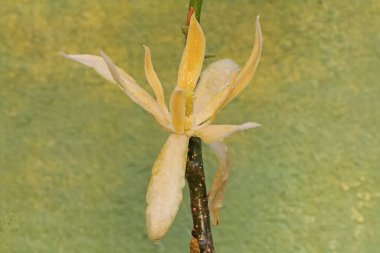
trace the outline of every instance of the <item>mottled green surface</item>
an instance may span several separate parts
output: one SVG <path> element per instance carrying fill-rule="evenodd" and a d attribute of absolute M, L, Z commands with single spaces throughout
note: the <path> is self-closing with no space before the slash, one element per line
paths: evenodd
<path fill-rule="evenodd" d="M 179 214 L 166 238 L 157 245 L 149 241 L 145 231 L 145 193 L 152 165 L 168 134 L 154 123 L 151 117 L 131 101 L 115 86 L 107 83 L 90 69 L 58 56 L 60 50 L 72 53 L 97 53 L 101 48 L 147 88 L 143 70 L 143 43 L 150 46 L 157 71 L 168 94 L 176 82 L 176 73 L 183 46 L 183 36 L 180 31 L 187 8 L 187 1 L 55 0 L 5 0 L 0 4 L 0 252 L 31 253 L 188 252 L 191 222 L 187 189 Z M 202 22 L 207 38 L 209 52 L 216 53 L 218 57 L 230 57 L 242 65 L 248 56 L 253 42 L 255 15 L 260 14 L 265 41 L 262 61 L 254 81 L 240 96 L 221 113 L 218 122 L 225 123 L 260 122 L 264 127 L 234 136 L 227 140 L 233 159 L 233 168 L 220 228 L 213 229 L 217 252 L 320 253 L 378 253 L 380 243 L 380 137 L 380 86 L 378 82 L 380 65 L 380 2 L 376 0 L 351 1 L 299 0 L 238 0 L 204 0 Z M 216 159 L 205 147 L 205 161 L 209 181 L 215 171 Z"/>

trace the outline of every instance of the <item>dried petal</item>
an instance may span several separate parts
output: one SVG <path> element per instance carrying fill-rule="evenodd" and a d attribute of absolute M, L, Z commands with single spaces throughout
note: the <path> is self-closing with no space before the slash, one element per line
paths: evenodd
<path fill-rule="evenodd" d="M 125 72 L 119 70 L 118 66 L 115 66 L 111 59 L 103 52 L 100 53 L 109 70 L 113 78 L 120 87 L 132 100 L 154 116 L 158 123 L 167 128 L 169 128 L 169 121 L 164 113 L 161 109 L 157 102 L 153 99 L 151 95 L 142 88 L 132 79 L 131 79 L 129 75 L 125 75 Z"/>
<path fill-rule="evenodd" d="M 154 92 L 158 103 L 160 105 L 161 109 L 163 112 L 168 113 L 168 110 L 166 106 L 163 88 L 161 83 L 155 71 L 152 63 L 150 49 L 146 46 L 144 46 L 145 52 L 145 63 L 144 68 L 145 66 L 145 72 L 147 80 Z"/>
<path fill-rule="evenodd" d="M 209 209 L 211 213 L 211 220 L 213 225 L 217 226 L 220 222 L 220 210 L 223 205 L 224 195 L 226 188 L 231 167 L 231 163 L 227 153 L 228 149 L 226 145 L 221 142 L 215 142 L 210 145 L 217 156 L 219 161 L 219 167 L 216 174 L 208 199 L 209 205 Z"/>
<path fill-rule="evenodd" d="M 209 65 L 202 73 L 198 84 L 196 88 L 195 93 L 194 112 L 197 113 L 201 112 L 209 103 L 212 99 L 215 96 L 225 88 L 231 84 L 231 79 L 233 74 L 239 70 L 239 66 L 232 60 L 228 59 L 223 59 L 215 62 Z"/>
<path fill-rule="evenodd" d="M 263 39 L 260 25 L 259 21 L 259 17 L 257 17 L 256 22 L 256 35 L 254 46 L 250 56 L 248 60 L 243 68 L 239 73 L 236 79 L 236 82 L 233 83 L 233 89 L 231 94 L 226 103 L 227 103 L 237 96 L 249 83 L 254 75 L 259 63 L 261 55 Z"/>
<path fill-rule="evenodd" d="M 187 151 L 189 138 L 184 135 L 171 134 L 161 151 L 153 167 L 151 179 L 148 188 L 146 198 L 147 203 L 146 218 L 148 235 L 153 240 L 159 240 L 165 235 L 172 223 L 175 217 L 182 199 L 182 190 L 185 184 L 185 175 Z"/>
<path fill-rule="evenodd" d="M 261 125 L 252 122 L 248 122 L 240 125 L 210 125 L 203 128 L 202 128 L 193 134 L 201 138 L 204 142 L 208 143 L 212 143 L 216 141 L 220 141 L 234 133 L 238 131 L 241 131 L 258 127 Z"/>
<path fill-rule="evenodd" d="M 63 56 L 83 64 L 90 67 L 94 68 L 96 72 L 100 74 L 102 77 L 111 82 L 119 85 L 119 86 L 133 101 L 142 107 L 148 112 L 153 115 L 159 124 L 168 129 L 171 129 L 169 125 L 169 121 L 168 119 L 161 110 L 158 104 L 152 97 L 152 96 L 139 86 L 134 79 L 121 69 L 114 65 L 110 59 L 103 53 L 104 58 L 98 56 L 92 55 L 80 54 L 82 55 L 69 55 L 62 53 Z M 109 65 L 106 64 L 106 59 Z M 113 73 L 111 73 L 111 68 Z"/>
<path fill-rule="evenodd" d="M 113 79 L 111 74 L 107 66 L 102 57 L 98 56 L 85 54 L 75 55 L 69 55 L 62 52 L 61 51 L 61 55 L 67 58 L 78 62 L 90 67 L 94 68 L 97 73 L 110 82 L 116 84 L 115 80 Z"/>
<path fill-rule="evenodd" d="M 209 103 L 205 106 L 201 112 L 194 114 L 195 124 L 193 125 L 197 126 L 207 121 L 209 122 L 207 123 L 211 123 L 213 119 L 221 108 L 221 107 L 227 100 L 232 90 L 231 91 L 231 86 L 227 86 L 221 91 L 213 97 Z"/>

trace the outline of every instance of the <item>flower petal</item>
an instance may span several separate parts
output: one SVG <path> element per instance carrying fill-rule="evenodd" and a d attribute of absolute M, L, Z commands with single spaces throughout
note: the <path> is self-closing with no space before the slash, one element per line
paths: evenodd
<path fill-rule="evenodd" d="M 62 52 L 60 54 L 66 58 L 76 61 L 90 67 L 94 68 L 96 72 L 102 76 L 102 77 L 111 82 L 116 84 L 106 64 L 102 58 L 102 57 L 98 56 L 85 54 L 75 55 L 69 55 Z"/>
<path fill-rule="evenodd" d="M 199 137 L 205 142 L 210 144 L 216 141 L 220 141 L 227 137 L 236 132 L 258 127 L 261 125 L 252 122 L 248 122 L 240 125 L 210 125 L 200 129 L 194 133 L 194 135 Z"/>
<path fill-rule="evenodd" d="M 172 129 L 169 125 L 169 120 L 164 114 L 161 110 L 157 102 L 143 89 L 138 85 L 134 79 L 121 69 L 115 66 L 109 58 L 109 57 L 102 53 L 102 57 L 91 55 L 82 54 L 80 55 L 70 55 L 62 53 L 63 56 L 83 64 L 90 67 L 94 68 L 96 72 L 100 74 L 102 77 L 111 82 L 119 85 L 119 86 L 133 101 L 142 107 L 148 112 L 153 115 L 159 124 L 168 129 Z"/>
<path fill-rule="evenodd" d="M 104 52 L 101 52 L 101 55 L 109 70 L 113 78 L 119 86 L 132 100 L 143 108 L 148 112 L 152 114 L 158 123 L 159 123 L 166 128 L 170 129 L 169 125 L 169 121 L 167 117 L 158 104 L 152 97 L 149 93 L 148 93 L 142 88 L 127 74 L 123 71 L 120 70 Z"/>
<path fill-rule="evenodd" d="M 208 121 L 208 124 L 212 122 L 218 111 L 220 110 L 222 106 L 227 100 L 232 90 L 231 86 L 227 86 L 221 91 L 213 97 L 209 103 L 198 113 L 194 114 L 194 118 L 195 126 L 199 126 L 200 124 L 204 124 L 204 122 Z"/>
<path fill-rule="evenodd" d="M 196 85 L 201 72 L 202 66 L 204 60 L 205 52 L 205 47 L 206 43 L 204 34 L 200 25 L 193 14 L 191 17 L 190 23 L 187 36 L 186 45 L 184 50 L 179 68 L 177 86 L 186 92 L 193 91 Z"/>
<path fill-rule="evenodd" d="M 165 235 L 172 223 L 175 217 L 182 199 L 182 190 L 185 184 L 185 174 L 188 145 L 189 138 L 184 135 L 171 134 L 161 151 L 153 167 L 151 179 L 148 188 L 146 198 L 147 203 L 146 218 L 148 235 L 153 240 L 159 240 Z"/>
<path fill-rule="evenodd" d="M 227 103 L 237 96 L 249 83 L 254 75 L 259 63 L 261 55 L 263 40 L 261 29 L 259 21 L 259 15 L 256 20 L 256 30 L 255 41 L 253 49 L 249 58 L 242 70 L 239 73 L 236 79 L 236 82 L 234 82 L 233 87 L 234 87 L 231 94 L 228 99 Z"/>
<path fill-rule="evenodd" d="M 216 226 L 219 225 L 220 219 L 220 210 L 223 205 L 224 195 L 226 188 L 231 167 L 231 163 L 227 153 L 228 149 L 226 145 L 221 142 L 215 142 L 210 145 L 211 147 L 216 154 L 218 158 L 219 162 L 219 167 L 216 173 L 215 179 L 214 179 L 211 190 L 209 193 L 208 201 L 209 205 L 209 209 L 211 213 L 211 218 L 212 224 Z"/>
<path fill-rule="evenodd" d="M 198 84 L 196 88 L 195 93 L 194 112 L 199 113 L 210 102 L 212 98 L 226 87 L 231 84 L 231 79 L 233 74 L 239 70 L 239 66 L 232 60 L 228 59 L 223 59 L 215 62 L 209 65 L 202 73 Z"/>
<path fill-rule="evenodd" d="M 165 101 L 164 93 L 162 85 L 155 71 L 152 63 L 150 49 L 146 46 L 144 44 L 145 54 L 145 63 L 144 68 L 145 66 L 145 72 L 147 80 L 149 83 L 155 94 L 157 101 L 161 108 L 161 110 L 167 114 L 168 110 Z"/>
<path fill-rule="evenodd" d="M 172 119 L 172 124 L 177 134 L 182 134 L 184 131 L 186 120 L 186 115 L 185 117 L 186 109 L 185 105 L 186 103 L 186 98 L 184 92 L 179 89 L 174 91 L 171 97 L 170 106 L 171 113 Z"/>

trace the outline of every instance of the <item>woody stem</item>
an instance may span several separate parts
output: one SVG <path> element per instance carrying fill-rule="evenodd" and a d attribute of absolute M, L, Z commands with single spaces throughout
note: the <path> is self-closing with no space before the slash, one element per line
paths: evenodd
<path fill-rule="evenodd" d="M 191 137 L 189 143 L 189 147 L 186 168 L 186 178 L 189 186 L 191 203 L 191 210 L 193 222 L 193 227 L 192 231 L 193 243 L 195 238 L 198 245 L 192 245 L 191 253 L 198 251 L 193 249 L 198 246 L 200 253 L 213 253 L 215 252 L 213 244 L 210 222 L 210 218 L 208 206 L 208 200 L 202 156 L 201 138 L 195 137 Z"/>

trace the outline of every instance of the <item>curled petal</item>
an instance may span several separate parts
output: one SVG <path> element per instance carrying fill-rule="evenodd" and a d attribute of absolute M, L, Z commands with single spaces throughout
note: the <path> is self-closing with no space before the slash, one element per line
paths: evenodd
<path fill-rule="evenodd" d="M 161 110 L 167 114 L 168 110 L 166 106 L 165 101 L 164 93 L 162 85 L 155 71 L 152 63 L 150 49 L 146 46 L 144 46 L 145 52 L 145 63 L 144 67 L 145 69 L 145 73 L 147 80 L 154 92 L 158 103 L 161 108 Z"/>
<path fill-rule="evenodd" d="M 123 71 L 120 70 L 104 52 L 101 52 L 101 55 L 109 70 L 113 78 L 119 86 L 132 100 L 154 116 L 158 123 L 167 128 L 169 128 L 169 123 L 167 118 L 165 114 L 161 109 L 156 101 L 152 97 L 149 93 L 148 93 L 142 88 L 127 74 Z"/>
<path fill-rule="evenodd" d="M 261 55 L 263 40 L 260 24 L 259 19 L 259 17 L 257 17 L 256 22 L 256 31 L 254 47 L 253 48 L 250 56 L 248 60 L 243 68 L 239 73 L 235 81 L 232 85 L 233 85 L 233 89 L 231 94 L 228 99 L 227 103 L 237 96 L 249 83 L 254 75 L 259 63 Z"/>
<path fill-rule="evenodd" d="M 201 72 L 202 66 L 204 60 L 205 52 L 205 48 L 206 42 L 204 34 L 200 25 L 193 14 L 191 17 L 190 23 L 187 36 L 186 45 L 184 50 L 179 68 L 177 86 L 186 92 L 193 91 L 196 85 Z"/>
<path fill-rule="evenodd" d="M 187 151 L 189 138 L 184 135 L 171 134 L 161 151 L 153 167 L 152 174 L 148 188 L 146 198 L 147 203 L 146 218 L 148 235 L 153 240 L 159 240 L 165 235 L 172 223 L 175 217 L 182 199 L 182 190 L 185 184 L 185 175 Z"/>
<path fill-rule="evenodd" d="M 212 224 L 216 226 L 220 224 L 220 210 L 223 205 L 224 195 L 226 188 L 231 167 L 231 163 L 227 153 L 228 149 L 226 145 L 221 142 L 215 142 L 209 145 L 217 156 L 219 161 L 219 166 L 214 180 L 212 186 L 208 199 L 209 203 L 209 208 L 211 215 Z"/>
<path fill-rule="evenodd" d="M 185 95 L 183 91 L 178 89 L 178 90 L 173 91 L 173 93 L 171 97 L 170 106 L 171 113 L 172 119 L 172 124 L 177 134 L 182 134 L 184 131 L 186 120 L 186 115 L 185 117 L 186 111 L 186 99 Z"/>
<path fill-rule="evenodd" d="M 233 74 L 239 70 L 239 66 L 232 60 L 228 59 L 223 59 L 215 62 L 209 65 L 202 73 L 198 84 L 196 88 L 195 93 L 194 112 L 199 113 L 212 99 L 216 95 L 223 90 L 223 89 L 231 84 L 231 79 Z"/>
<path fill-rule="evenodd" d="M 210 144 L 216 141 L 220 141 L 234 133 L 238 131 L 241 131 L 258 127 L 261 125 L 252 122 L 248 122 L 240 125 L 210 125 L 200 129 L 193 134 L 199 137 L 205 142 Z"/>

